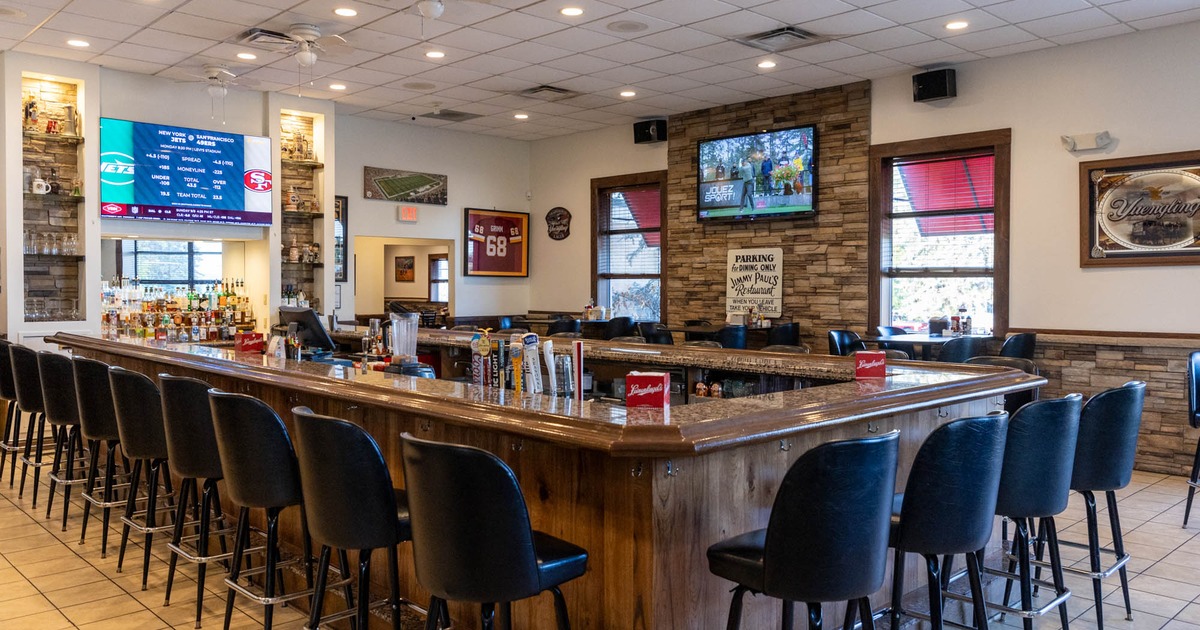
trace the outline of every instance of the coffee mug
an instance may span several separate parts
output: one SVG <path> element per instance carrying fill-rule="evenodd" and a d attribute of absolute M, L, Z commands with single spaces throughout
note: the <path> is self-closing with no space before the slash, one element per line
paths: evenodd
<path fill-rule="evenodd" d="M 48 194 L 50 191 L 50 185 L 43 179 L 37 178 L 32 181 L 32 192 L 35 194 Z"/>

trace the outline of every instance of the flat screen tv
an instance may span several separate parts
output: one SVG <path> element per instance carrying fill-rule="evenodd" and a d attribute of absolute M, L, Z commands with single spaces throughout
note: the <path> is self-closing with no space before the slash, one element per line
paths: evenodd
<path fill-rule="evenodd" d="M 100 141 L 100 205 L 102 218 L 150 220 L 265 226 L 272 223 L 272 200 L 271 143 L 269 138 L 105 118 L 101 118 Z"/>
<path fill-rule="evenodd" d="M 818 144 L 815 124 L 785 129 L 698 141 L 697 196 L 697 216 L 699 220 L 759 220 L 804 218 L 815 216 L 817 211 L 817 184 Z"/>

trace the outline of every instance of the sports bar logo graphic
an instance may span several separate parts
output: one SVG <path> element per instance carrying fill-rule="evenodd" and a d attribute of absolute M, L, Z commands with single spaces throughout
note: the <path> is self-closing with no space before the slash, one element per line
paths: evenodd
<path fill-rule="evenodd" d="M 130 185 L 134 183 L 135 162 L 129 154 L 113 151 L 102 153 L 100 167 L 101 181 L 106 184 L 118 186 Z"/>
<path fill-rule="evenodd" d="M 269 192 L 272 188 L 272 176 L 270 172 L 259 169 L 253 169 L 245 172 L 244 177 L 244 184 L 247 189 L 257 192 Z"/>

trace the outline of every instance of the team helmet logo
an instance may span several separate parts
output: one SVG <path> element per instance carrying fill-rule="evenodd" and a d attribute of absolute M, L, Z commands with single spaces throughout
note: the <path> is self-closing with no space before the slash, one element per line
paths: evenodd
<path fill-rule="evenodd" d="M 133 159 L 130 155 L 114 151 L 101 153 L 100 170 L 102 183 L 117 186 L 133 185 L 134 180 L 135 164 Z"/>
<path fill-rule="evenodd" d="M 244 184 L 247 189 L 256 192 L 267 192 L 272 190 L 272 176 L 270 172 L 259 169 L 255 169 L 244 172 Z"/>

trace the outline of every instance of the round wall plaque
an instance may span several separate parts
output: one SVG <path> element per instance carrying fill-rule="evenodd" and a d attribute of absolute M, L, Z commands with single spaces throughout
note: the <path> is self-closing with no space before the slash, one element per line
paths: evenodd
<path fill-rule="evenodd" d="M 566 209 L 562 207 L 554 207 L 546 215 L 547 228 L 549 237 L 554 240 L 565 240 L 570 234 L 571 213 Z"/>

